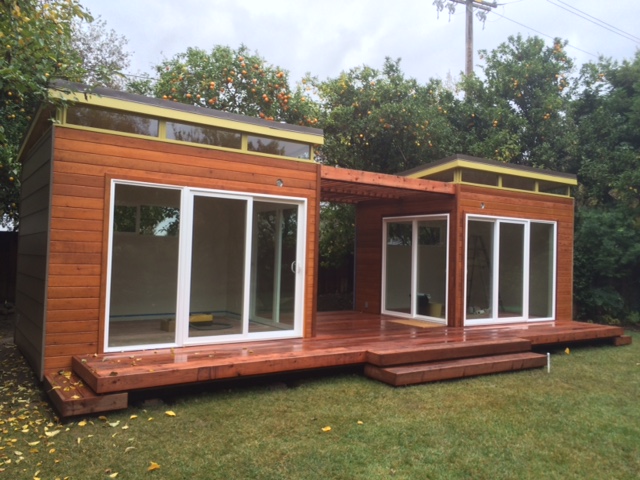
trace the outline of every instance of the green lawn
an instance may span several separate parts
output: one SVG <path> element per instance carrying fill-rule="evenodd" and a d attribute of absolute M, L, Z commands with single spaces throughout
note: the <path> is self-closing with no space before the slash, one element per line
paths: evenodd
<path fill-rule="evenodd" d="M 222 385 L 199 392 L 174 391 L 161 402 L 136 403 L 126 411 L 108 414 L 106 420 L 97 416 L 56 424 L 48 407 L 37 401 L 37 392 L 26 386 L 20 391 L 3 363 L 0 456 L 0 474 L 13 479 L 100 479 L 109 477 L 121 479 L 390 479 L 636 479 L 640 470 L 640 334 L 634 332 L 634 345 L 622 347 L 575 347 L 568 356 L 562 349 L 553 353 L 551 374 L 544 369 L 396 389 L 370 380 L 354 372 L 279 378 L 253 385 L 249 382 Z M 160 467 L 147 471 L 153 461 Z M 11 367 L 14 373 L 24 367 Z"/>

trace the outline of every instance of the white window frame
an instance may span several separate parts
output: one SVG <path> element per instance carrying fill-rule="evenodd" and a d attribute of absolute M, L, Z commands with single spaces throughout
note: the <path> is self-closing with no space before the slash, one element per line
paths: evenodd
<path fill-rule="evenodd" d="M 382 240 L 382 270 L 381 313 L 383 314 L 405 318 L 427 320 L 433 323 L 447 324 L 448 320 L 449 284 L 449 249 L 450 227 L 450 215 L 447 213 L 443 214 L 437 214 L 405 216 L 383 217 Z M 417 294 L 418 282 L 418 273 L 416 265 L 416 261 L 418 253 L 418 230 L 417 226 L 418 222 L 426 220 L 446 220 L 446 226 L 445 230 L 446 238 L 444 241 L 445 247 L 446 264 L 445 271 L 445 302 L 443 306 L 444 318 L 434 317 L 426 315 L 418 315 L 416 303 L 414 300 Z M 412 230 L 411 291 L 411 310 L 409 314 L 392 310 L 386 310 L 387 272 L 387 243 L 388 223 L 403 222 L 407 223 L 411 222 Z"/>
<path fill-rule="evenodd" d="M 556 320 L 556 307 L 558 232 L 558 226 L 556 221 L 543 220 L 469 214 L 465 220 L 464 267 L 464 282 L 463 303 L 464 326 L 543 322 Z M 492 266 L 492 314 L 490 318 L 472 319 L 467 318 L 468 313 L 467 296 L 468 281 L 469 225 L 469 221 L 481 221 L 493 224 Z M 523 256 L 523 314 L 518 317 L 509 317 L 501 318 L 497 315 L 499 302 L 499 251 L 500 245 L 499 240 L 500 224 L 517 224 L 524 225 Z M 551 265 L 553 269 L 551 281 L 551 316 L 539 318 L 529 318 L 530 266 L 530 229 L 532 223 L 553 225 L 553 248 Z"/>
<path fill-rule="evenodd" d="M 307 218 L 308 201 L 306 198 L 200 188 L 184 187 L 157 183 L 112 179 L 110 183 L 110 205 L 108 225 L 108 240 L 105 313 L 104 318 L 104 352 L 134 351 L 176 347 L 293 338 L 303 337 L 305 298 Z M 115 189 L 117 185 L 126 185 L 177 190 L 181 192 L 178 262 L 178 278 L 176 316 L 176 329 L 174 342 L 168 343 L 109 347 L 110 310 Z M 188 333 L 189 302 L 191 271 L 193 212 L 194 198 L 199 195 L 220 198 L 235 199 L 246 202 L 247 209 L 246 213 L 243 318 L 243 333 L 233 335 L 205 336 L 189 338 Z M 266 332 L 249 332 L 250 295 L 253 202 L 265 201 L 284 204 L 297 207 L 298 220 L 296 246 L 294 327 L 290 330 Z"/>

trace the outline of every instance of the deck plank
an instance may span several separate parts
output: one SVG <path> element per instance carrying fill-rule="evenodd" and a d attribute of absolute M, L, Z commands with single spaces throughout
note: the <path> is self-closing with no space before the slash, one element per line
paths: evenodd
<path fill-rule="evenodd" d="M 56 410 L 62 417 L 66 417 L 118 410 L 128 408 L 128 392 L 105 395 L 96 394 L 94 390 L 86 386 L 80 378 L 72 372 L 66 371 L 55 373 L 51 372 L 44 375 L 44 387 Z"/>
<path fill-rule="evenodd" d="M 394 386 L 401 386 L 418 384 L 477 376 L 504 372 L 543 367 L 546 363 L 546 356 L 530 352 L 522 352 L 513 354 L 496 355 L 474 358 L 457 359 L 438 362 L 425 363 L 394 367 L 381 368 L 373 365 L 366 365 L 364 374 L 372 378 Z"/>
<path fill-rule="evenodd" d="M 529 352 L 533 346 L 602 340 L 615 344 L 627 344 L 622 328 L 577 322 L 503 325 L 482 327 L 443 327 L 423 328 L 396 323 L 393 316 L 348 312 L 318 312 L 316 334 L 313 338 L 238 343 L 74 356 L 73 361 L 74 382 L 82 381 L 82 389 L 74 404 L 59 389 L 53 390 L 52 400 L 58 409 L 72 415 L 80 411 L 103 411 L 107 409 L 125 408 L 127 392 L 142 389 L 323 368 L 353 365 L 375 365 L 383 367 L 448 360 L 459 363 L 468 358 L 470 363 L 453 364 L 445 369 L 448 373 L 412 374 L 441 379 L 456 372 L 466 376 L 493 372 L 492 368 L 509 370 L 519 368 L 516 359 L 508 360 L 506 356 Z M 494 368 L 486 358 L 502 356 Z M 49 382 L 62 380 L 55 377 L 55 372 L 47 372 Z M 486 357 L 477 365 L 471 364 L 479 357 Z M 532 362 L 542 362 L 536 356 Z"/>

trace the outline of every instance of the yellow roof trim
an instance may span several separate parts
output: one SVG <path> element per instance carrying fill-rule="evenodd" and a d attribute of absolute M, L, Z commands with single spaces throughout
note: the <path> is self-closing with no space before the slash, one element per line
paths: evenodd
<path fill-rule="evenodd" d="M 180 141 L 158 137 L 137 134 L 112 130 L 108 130 L 71 124 L 65 124 L 57 125 L 58 128 L 66 128 L 94 132 L 109 135 L 114 135 L 173 144 L 178 145 L 202 148 L 213 150 L 221 150 L 229 152 L 255 156 L 266 157 L 283 160 L 294 161 L 305 163 L 315 163 L 314 160 L 302 158 L 276 155 L 260 152 L 256 152 L 247 150 L 230 148 L 190 142 Z M 311 154 L 313 157 L 313 146 L 309 146 L 312 149 Z"/>
<path fill-rule="evenodd" d="M 551 173 L 518 170 L 507 166 L 490 165 L 462 159 L 456 159 L 446 163 L 432 167 L 426 167 L 422 170 L 413 173 L 407 176 L 413 178 L 422 178 L 426 176 L 457 168 L 464 168 L 495 173 L 551 182 L 574 186 L 578 184 L 577 179 L 561 176 L 557 176 Z"/>
<path fill-rule="evenodd" d="M 212 126 L 240 132 L 305 143 L 319 145 L 324 144 L 324 136 L 274 128 L 204 115 L 176 110 L 172 110 L 157 106 L 92 94 L 86 94 L 78 92 L 64 92 L 57 90 L 49 90 L 50 97 L 74 103 L 118 110 L 153 117 L 159 120 L 173 121 Z"/>

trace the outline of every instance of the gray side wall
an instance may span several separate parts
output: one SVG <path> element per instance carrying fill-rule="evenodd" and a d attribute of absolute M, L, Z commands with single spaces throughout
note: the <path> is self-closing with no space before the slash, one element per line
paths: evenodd
<path fill-rule="evenodd" d="M 38 376 L 42 379 L 44 360 L 44 346 L 47 276 L 48 235 L 50 217 L 52 134 L 50 129 L 24 158 L 22 171 L 20 215 L 16 293 L 16 319 L 15 342 Z"/>

